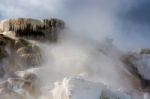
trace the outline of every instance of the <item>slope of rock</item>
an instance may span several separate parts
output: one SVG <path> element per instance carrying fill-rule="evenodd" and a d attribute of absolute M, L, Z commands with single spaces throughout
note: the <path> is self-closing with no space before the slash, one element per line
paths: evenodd
<path fill-rule="evenodd" d="M 142 86 L 145 91 L 150 91 L 150 71 L 149 73 L 150 69 L 150 49 L 148 48 L 146 49 L 140 49 L 129 53 L 123 56 L 122 60 L 126 65 L 126 66 L 130 72 L 136 76 L 136 77 L 140 79 L 141 83 Z"/>

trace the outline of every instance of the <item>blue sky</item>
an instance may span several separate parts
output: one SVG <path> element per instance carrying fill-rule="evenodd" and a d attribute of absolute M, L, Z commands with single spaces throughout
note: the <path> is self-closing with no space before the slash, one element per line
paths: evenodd
<path fill-rule="evenodd" d="M 67 24 L 67 25 L 73 29 L 80 35 L 86 36 L 93 39 L 98 41 L 99 40 L 105 37 L 111 37 L 115 39 L 118 45 L 119 46 L 123 46 L 132 48 L 145 47 L 150 47 L 149 43 L 150 43 L 149 37 L 150 35 L 149 30 L 150 32 L 149 26 L 150 28 L 150 1 L 148 0 L 1 0 L 0 7 L 0 17 L 1 19 L 10 18 L 21 17 L 42 18 L 46 18 L 55 17 L 63 19 Z"/>

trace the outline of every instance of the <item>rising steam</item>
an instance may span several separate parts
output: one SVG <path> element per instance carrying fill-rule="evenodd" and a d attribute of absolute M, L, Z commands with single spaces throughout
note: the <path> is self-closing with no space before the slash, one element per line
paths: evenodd
<path fill-rule="evenodd" d="M 87 4 L 84 5 L 85 1 L 80 3 L 80 0 L 70 2 L 66 0 L 60 0 L 63 6 L 59 6 L 59 9 L 56 9 L 57 14 L 53 12 L 55 12 L 55 7 L 49 8 L 48 3 L 51 3 L 47 0 L 45 2 L 37 0 L 38 1 L 32 0 L 35 4 L 28 13 L 24 8 L 28 8 L 26 1 L 23 0 L 21 1 L 22 7 L 15 7 L 13 3 L 10 7 L 16 9 L 15 14 L 12 14 L 12 11 L 7 9 L 4 10 L 4 6 L 0 7 L 3 13 L 6 10 L 3 16 L 6 17 L 10 17 L 9 12 L 15 17 L 32 17 L 41 18 L 50 16 L 47 12 L 52 11 L 51 15 L 64 19 L 67 24 L 67 29 L 60 33 L 57 43 L 50 43 L 48 42 L 44 43 L 38 42 L 34 42 L 41 48 L 44 62 L 40 68 L 32 68 L 28 70 L 36 73 L 40 79 L 41 86 L 44 87 L 42 91 L 41 97 L 43 97 L 39 99 L 51 99 L 52 95 L 46 92 L 48 90 L 52 90 L 54 87 L 54 82 L 61 81 L 64 77 L 68 77 L 72 76 L 79 77 L 91 81 L 104 83 L 108 88 L 113 89 L 119 89 L 126 93 L 130 93 L 133 99 L 143 99 L 143 92 L 140 92 L 139 89 L 140 88 L 139 81 L 128 72 L 121 61 L 119 57 L 124 53 L 124 51 L 138 47 L 144 43 L 145 43 L 145 40 L 140 39 L 140 45 L 134 41 L 139 40 L 139 37 L 134 38 L 129 40 L 125 37 L 124 32 L 121 27 L 122 20 L 120 18 L 120 14 L 124 11 L 128 11 L 135 2 L 130 0 L 120 2 L 119 0 L 113 0 L 115 1 L 107 0 L 87 0 Z M 35 9 L 42 7 L 40 14 L 36 13 Z M 25 15 L 22 15 L 22 12 L 26 12 Z M 7 5 L 9 3 L 2 1 Z M 73 4 L 78 7 L 72 7 Z M 27 99 L 32 99 L 32 97 L 28 97 Z M 71 6 L 67 6 L 67 4 L 71 4 Z M 28 3 L 32 6 L 31 2 Z M 59 3 L 59 0 L 55 3 Z"/>

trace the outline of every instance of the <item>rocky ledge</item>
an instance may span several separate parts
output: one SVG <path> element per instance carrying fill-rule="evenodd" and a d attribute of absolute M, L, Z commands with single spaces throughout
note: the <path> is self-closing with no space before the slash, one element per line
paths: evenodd
<path fill-rule="evenodd" d="M 15 35 L 13 36 L 29 39 L 44 40 L 57 41 L 57 34 L 61 32 L 60 31 L 64 29 L 65 28 L 65 24 L 62 20 L 54 18 L 48 19 L 44 19 L 40 20 L 27 18 L 18 18 L 16 19 L 12 19 L 4 20 L 0 21 L 0 31 L 6 34 L 12 35 L 10 36 Z"/>

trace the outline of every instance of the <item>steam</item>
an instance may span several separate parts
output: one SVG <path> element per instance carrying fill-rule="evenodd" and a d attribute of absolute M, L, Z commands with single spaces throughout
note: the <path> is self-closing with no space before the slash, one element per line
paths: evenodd
<path fill-rule="evenodd" d="M 66 32 L 61 34 L 63 35 L 61 35 L 58 43 L 53 45 L 49 44 L 39 44 L 42 49 L 44 53 L 43 54 L 45 62 L 42 66 L 43 70 L 40 70 L 39 74 L 38 74 L 44 83 L 51 86 L 50 88 L 54 88 L 52 86 L 55 81 L 59 81 L 63 79 L 64 77 L 75 76 L 79 76 L 85 79 L 87 79 L 93 81 L 101 82 L 105 84 L 110 88 L 116 89 L 120 89 L 120 88 L 125 91 L 132 92 L 136 91 L 138 88 L 139 84 L 137 80 L 131 75 L 130 75 L 124 67 L 124 66 L 118 58 L 121 53 L 121 52 L 110 46 L 109 48 L 104 50 L 107 54 L 103 53 L 103 51 L 100 51 L 100 48 L 106 46 L 101 46 L 101 44 L 97 45 L 99 44 L 93 42 L 86 39 L 82 39 L 79 37 L 72 34 L 72 36 L 70 31 L 64 31 Z M 112 49 L 113 50 L 108 50 L 108 49 Z M 115 52 L 116 54 L 113 53 Z"/>
<path fill-rule="evenodd" d="M 1 1 L 4 2 L 0 4 L 0 11 L 4 14 L 1 16 L 9 18 L 10 16 L 15 17 L 25 17 L 42 18 L 52 16 L 62 18 L 67 24 L 68 28 L 62 33 L 60 33 L 59 41 L 55 44 L 47 43 L 38 43 L 42 50 L 44 59 L 44 64 L 40 67 L 43 69 L 38 72 L 38 76 L 42 79 L 42 82 L 46 85 L 50 85 L 50 88 L 53 88 L 53 83 L 62 79 L 67 76 L 80 76 L 86 79 L 99 82 L 103 82 L 111 88 L 117 89 L 120 88 L 126 91 L 135 93 L 139 87 L 139 82 L 131 75 L 127 71 L 124 67 L 124 64 L 119 60 L 118 56 L 124 52 L 122 51 L 139 47 L 147 41 L 140 39 L 140 45 L 135 41 L 139 40 L 138 36 L 134 39 L 130 40 L 125 36 L 124 32 L 121 27 L 121 20 L 119 14 L 123 11 L 127 11 L 135 4 L 135 0 L 131 1 L 132 0 L 126 0 L 122 1 L 118 0 L 87 0 L 83 0 L 83 2 L 80 0 L 71 1 L 67 0 L 49 0 L 44 1 L 38 0 L 22 0 L 14 4 L 10 4 L 10 0 Z M 105 50 L 106 44 L 101 42 L 106 38 L 112 38 L 114 41 L 114 47 L 110 46 Z M 40 11 L 37 11 L 38 8 L 41 8 Z M 9 8 L 4 8 L 9 5 Z M 26 10 L 27 7 L 30 10 Z M 135 43 L 129 43 L 133 41 Z M 103 51 L 100 50 L 103 49 Z"/>

